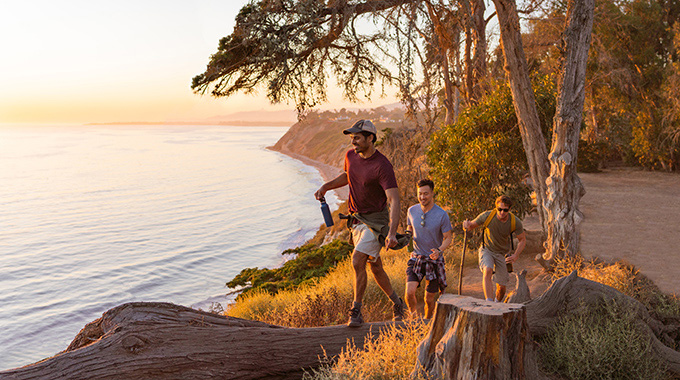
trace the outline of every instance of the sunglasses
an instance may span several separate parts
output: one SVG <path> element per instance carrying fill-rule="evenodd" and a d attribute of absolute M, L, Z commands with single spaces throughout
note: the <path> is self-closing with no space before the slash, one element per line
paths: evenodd
<path fill-rule="evenodd" d="M 425 214 L 421 215 L 421 223 L 420 223 L 423 228 L 425 225 L 425 215 L 423 215 Z"/>
<path fill-rule="evenodd" d="M 497 208 L 497 211 L 500 212 L 507 212 L 505 213 L 509 212 L 510 209 L 508 208 L 499 208 L 501 207 Z"/>

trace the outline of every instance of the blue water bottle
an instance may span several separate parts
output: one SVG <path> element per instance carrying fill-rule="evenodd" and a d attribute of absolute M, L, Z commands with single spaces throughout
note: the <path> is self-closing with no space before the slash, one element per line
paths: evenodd
<path fill-rule="evenodd" d="M 334 224 L 330 209 L 327 203 L 326 202 L 324 197 L 323 196 L 320 200 L 321 206 L 322 215 L 323 215 L 326 227 L 330 227 L 334 225 Z"/>

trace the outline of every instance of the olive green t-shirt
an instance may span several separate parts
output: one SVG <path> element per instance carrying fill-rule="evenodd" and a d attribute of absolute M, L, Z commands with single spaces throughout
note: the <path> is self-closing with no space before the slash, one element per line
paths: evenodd
<path fill-rule="evenodd" d="M 484 245 L 493 252 L 504 255 L 511 250 L 510 234 L 511 230 L 511 216 L 509 216 L 505 222 L 501 222 L 496 215 L 492 219 L 488 226 L 488 231 L 484 235 Z M 473 222 L 481 227 L 492 210 L 490 210 L 482 213 L 475 218 Z M 522 222 L 519 218 L 515 217 L 515 230 L 513 234 L 515 237 L 523 232 L 523 227 Z"/>

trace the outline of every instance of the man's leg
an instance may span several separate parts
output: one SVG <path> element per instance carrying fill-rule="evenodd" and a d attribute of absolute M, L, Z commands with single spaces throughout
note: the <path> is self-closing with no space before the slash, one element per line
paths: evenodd
<path fill-rule="evenodd" d="M 416 290 L 419 283 L 414 281 L 408 281 L 406 284 L 406 292 L 405 296 L 408 307 L 410 312 L 412 316 L 419 314 L 418 312 L 416 294 Z"/>
<path fill-rule="evenodd" d="M 487 267 L 483 267 L 483 288 L 485 299 L 488 301 L 494 301 L 494 285 L 492 280 L 493 272 L 493 268 Z"/>
<path fill-rule="evenodd" d="M 370 263 L 370 267 L 374 277 L 378 285 L 383 291 L 386 295 L 390 296 L 394 291 L 391 285 L 390 279 L 384 269 L 382 264 L 382 260 L 379 256 L 376 261 Z"/>
<path fill-rule="evenodd" d="M 431 319 L 435 309 L 435 301 L 437 294 L 436 292 L 434 293 L 426 291 L 425 294 L 426 311 L 426 315 L 425 318 L 427 319 Z"/>
<path fill-rule="evenodd" d="M 367 263 L 369 256 L 361 252 L 354 250 L 352 256 L 352 263 L 354 274 L 355 279 L 354 288 L 354 303 L 361 303 L 364 295 L 367 283 L 366 263 Z"/>
<path fill-rule="evenodd" d="M 393 289 L 389 278 L 383 267 L 382 260 L 379 256 L 376 261 L 370 261 L 370 267 L 377 284 L 390 299 L 394 303 L 393 308 L 393 312 L 394 316 L 393 320 L 397 321 L 401 321 L 405 314 L 407 307 L 406 303 L 399 297 Z"/>
<path fill-rule="evenodd" d="M 361 315 L 361 303 L 367 284 L 366 263 L 369 256 L 354 249 L 352 256 L 352 264 L 355 278 L 354 287 L 354 301 L 352 307 L 349 311 L 349 316 L 348 327 L 358 327 L 364 324 L 362 313 Z"/>

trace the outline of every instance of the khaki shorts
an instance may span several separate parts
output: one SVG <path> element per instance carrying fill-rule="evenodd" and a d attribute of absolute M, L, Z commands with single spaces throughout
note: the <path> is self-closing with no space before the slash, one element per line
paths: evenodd
<path fill-rule="evenodd" d="M 478 257 L 479 255 L 479 269 L 483 272 L 484 268 L 491 268 L 495 272 L 492 278 L 494 282 L 501 286 L 507 286 L 509 279 L 509 274 L 508 274 L 504 255 L 496 253 L 484 247 L 480 247 Z"/>
<path fill-rule="evenodd" d="M 359 223 L 352 226 L 352 237 L 355 248 L 355 250 L 370 256 L 369 261 L 374 263 L 379 258 L 380 250 L 382 248 L 375 235 L 369 227 L 362 223 Z"/>

